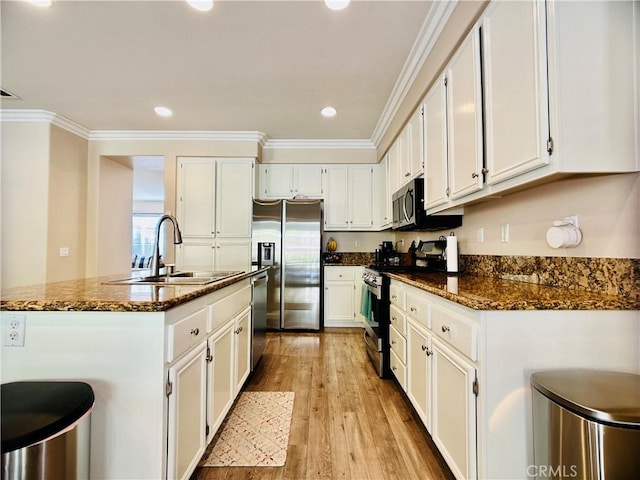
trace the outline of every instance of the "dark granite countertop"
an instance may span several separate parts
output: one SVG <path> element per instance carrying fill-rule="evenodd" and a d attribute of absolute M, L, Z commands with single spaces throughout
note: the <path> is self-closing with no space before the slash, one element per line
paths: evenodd
<path fill-rule="evenodd" d="M 2 291 L 0 302 L 0 309 L 10 311 L 100 311 L 123 312 L 156 312 L 165 311 L 183 303 L 190 301 L 248 278 L 268 269 L 269 268 L 256 268 L 232 277 L 205 285 L 104 285 L 105 281 L 127 278 L 128 274 L 65 281 L 16 287 Z"/>
<path fill-rule="evenodd" d="M 579 289 L 562 288 L 510 280 L 497 279 L 483 276 L 462 275 L 453 277 L 442 273 L 422 273 L 384 273 L 391 278 L 473 309 L 480 310 L 640 310 L 640 302 L 636 299 L 623 296 L 602 294 Z"/>

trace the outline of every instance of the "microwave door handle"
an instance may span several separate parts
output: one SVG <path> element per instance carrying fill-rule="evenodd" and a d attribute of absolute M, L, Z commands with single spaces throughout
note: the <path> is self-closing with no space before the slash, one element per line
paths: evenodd
<path fill-rule="evenodd" d="M 406 204 L 407 196 L 410 195 L 410 190 L 408 190 L 405 194 L 404 198 L 403 199 L 402 205 L 404 217 L 406 222 L 409 222 L 410 220 L 408 215 L 407 210 Z"/>

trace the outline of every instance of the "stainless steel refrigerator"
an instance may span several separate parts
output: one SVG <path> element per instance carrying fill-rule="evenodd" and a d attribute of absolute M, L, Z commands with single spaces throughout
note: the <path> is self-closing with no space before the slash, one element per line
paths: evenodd
<path fill-rule="evenodd" d="M 254 200 L 253 207 L 252 246 L 252 264 L 262 266 L 269 266 L 267 296 L 267 328 L 272 329 L 293 329 L 318 330 L 321 325 L 321 303 L 322 295 L 321 254 L 323 230 L 323 200 Z"/>

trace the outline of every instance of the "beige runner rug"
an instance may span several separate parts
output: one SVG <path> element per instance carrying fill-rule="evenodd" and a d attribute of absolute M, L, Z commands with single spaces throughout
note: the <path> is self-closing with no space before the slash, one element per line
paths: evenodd
<path fill-rule="evenodd" d="M 251 391 L 241 393 L 237 403 L 222 425 L 222 431 L 213 445 L 205 454 L 199 466 L 203 467 L 224 466 L 285 466 L 294 398 L 294 392 L 257 392 Z"/>

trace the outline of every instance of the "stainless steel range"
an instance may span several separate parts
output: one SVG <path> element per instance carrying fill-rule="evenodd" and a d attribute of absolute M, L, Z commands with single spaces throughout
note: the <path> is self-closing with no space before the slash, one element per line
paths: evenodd
<path fill-rule="evenodd" d="M 364 305 L 363 310 L 366 319 L 364 337 L 367 353 L 380 377 L 387 377 L 389 372 L 389 279 L 380 272 L 372 268 L 366 268 L 363 274 L 363 280 L 367 287 L 366 295 L 363 299 Z"/>

